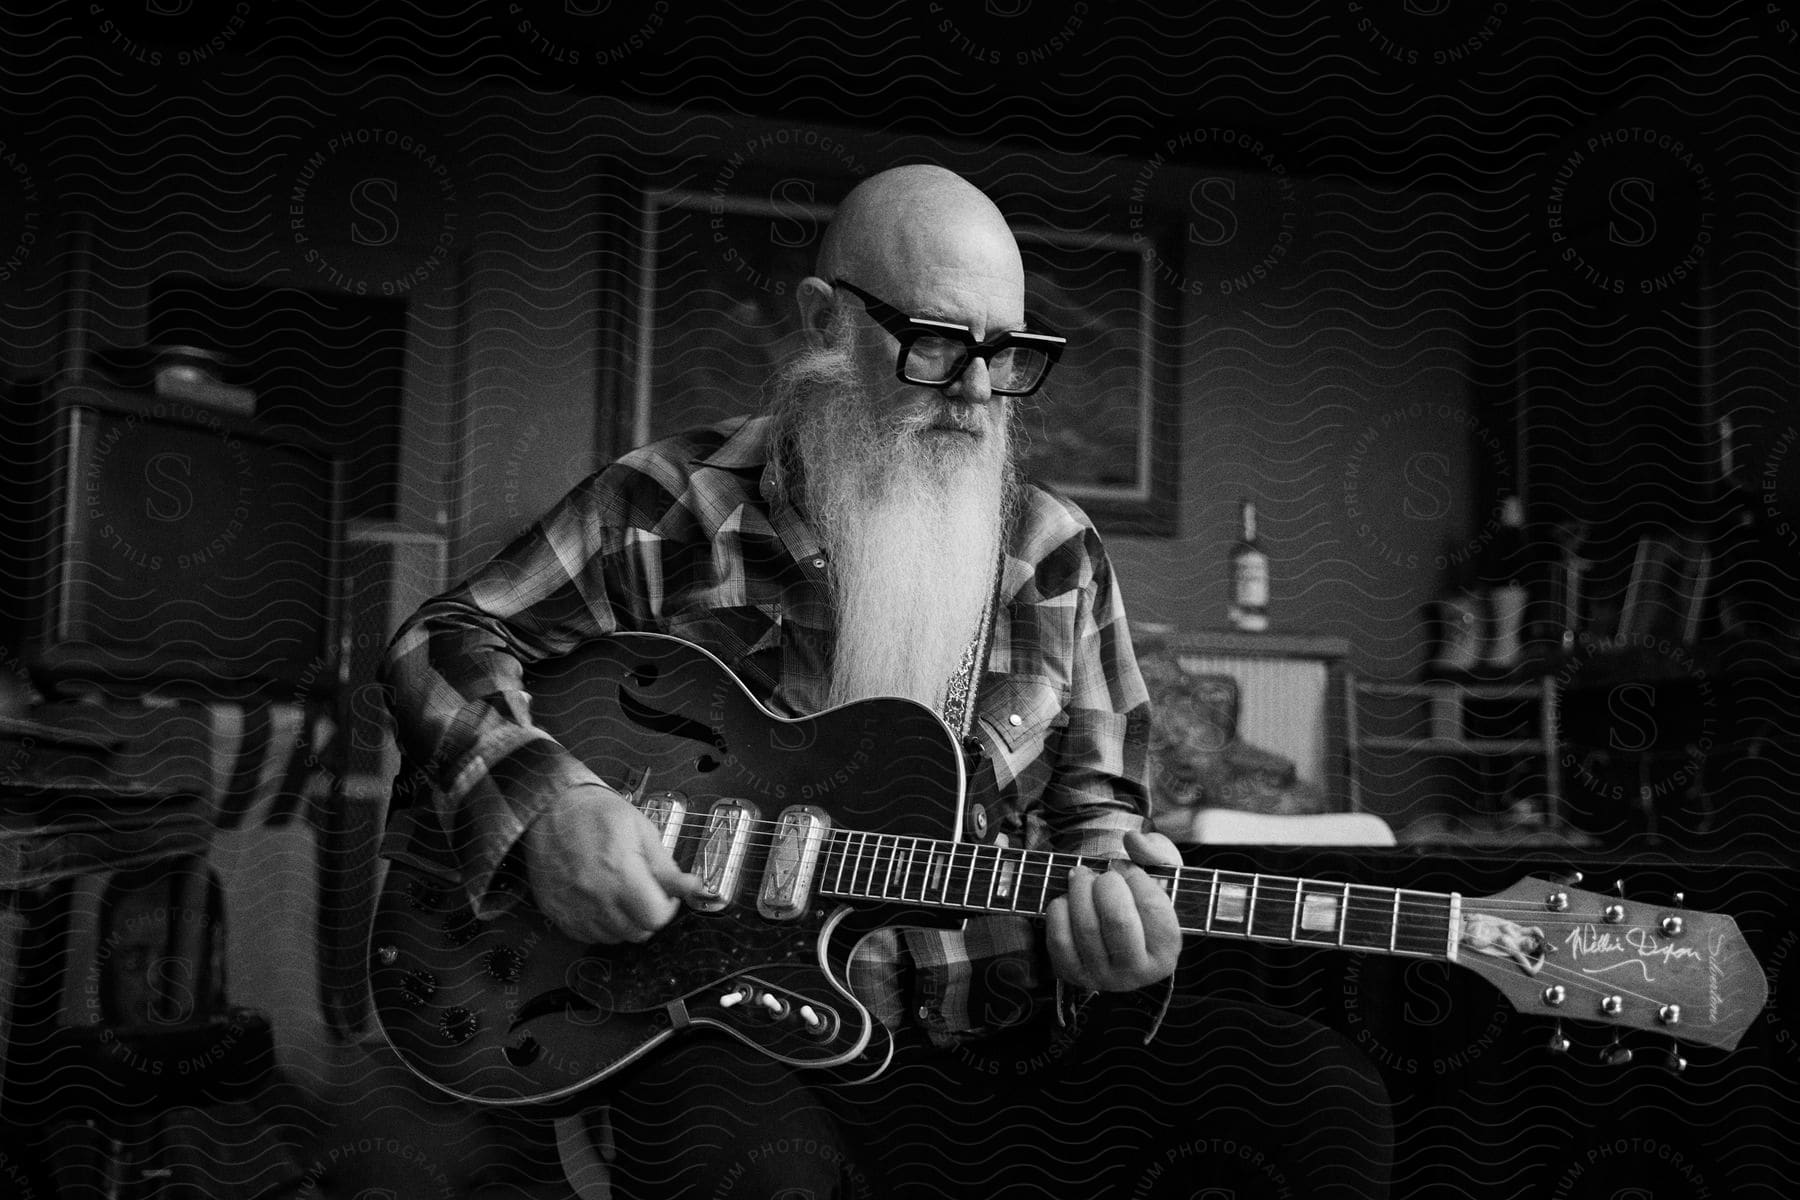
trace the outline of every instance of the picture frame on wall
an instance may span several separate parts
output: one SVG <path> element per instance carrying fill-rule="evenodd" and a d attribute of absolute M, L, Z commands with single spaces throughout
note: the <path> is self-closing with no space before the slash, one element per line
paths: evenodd
<path fill-rule="evenodd" d="M 1176 398 L 1155 350 L 1159 316 L 1150 248 L 1123 233 L 1065 231 L 1015 224 L 1027 277 L 1027 325 L 1064 335 L 1070 344 L 1043 390 L 1018 402 L 1021 464 L 1028 476 L 1076 500 L 1106 531 L 1172 535 L 1175 526 Z M 763 381 L 798 346 L 801 335 L 794 288 L 813 269 L 820 237 L 832 206 L 779 195 L 664 189 L 645 191 L 627 441 L 635 446 L 683 430 L 758 411 L 764 406 Z"/>

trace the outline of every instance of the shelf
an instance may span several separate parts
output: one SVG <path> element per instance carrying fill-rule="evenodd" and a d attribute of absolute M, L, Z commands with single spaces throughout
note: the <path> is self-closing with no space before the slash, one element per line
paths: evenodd
<path fill-rule="evenodd" d="M 1420 682 L 1384 682 L 1359 680 L 1356 685 L 1359 694 L 1371 697 L 1398 699 L 1430 699 L 1447 695 L 1480 699 L 1507 699 L 1530 696 L 1542 689 L 1543 677 L 1534 676 L 1511 683 L 1469 683 L 1447 679 L 1439 679 Z"/>
<path fill-rule="evenodd" d="M 1233 630 L 1198 629 L 1180 630 L 1147 623 L 1138 629 L 1146 650 L 1158 645 L 1177 655 L 1196 654 L 1256 658 L 1285 658 L 1334 662 L 1346 658 L 1351 651 L 1348 639 L 1335 636 L 1283 633 L 1251 633 Z"/>
<path fill-rule="evenodd" d="M 1546 754 L 1547 750 L 1544 741 L 1537 739 L 1458 739 L 1438 737 L 1414 738 L 1391 736 L 1371 736 L 1359 738 L 1355 746 L 1360 749 L 1382 751 L 1445 754 Z"/>

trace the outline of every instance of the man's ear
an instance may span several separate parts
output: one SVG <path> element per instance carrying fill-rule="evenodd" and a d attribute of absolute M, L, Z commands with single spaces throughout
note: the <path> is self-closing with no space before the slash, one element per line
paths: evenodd
<path fill-rule="evenodd" d="M 833 314 L 833 287 L 819 276 L 807 276 L 796 287 L 796 301 L 799 311 L 802 332 L 809 347 L 820 348 L 825 345 L 825 336 Z"/>

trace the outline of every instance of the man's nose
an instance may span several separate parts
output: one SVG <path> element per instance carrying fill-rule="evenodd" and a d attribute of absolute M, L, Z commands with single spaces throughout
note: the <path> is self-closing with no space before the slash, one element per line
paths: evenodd
<path fill-rule="evenodd" d="M 990 377 L 986 361 L 978 357 L 971 357 L 955 380 L 944 389 L 946 395 L 955 400 L 973 404 L 984 404 L 992 398 Z"/>

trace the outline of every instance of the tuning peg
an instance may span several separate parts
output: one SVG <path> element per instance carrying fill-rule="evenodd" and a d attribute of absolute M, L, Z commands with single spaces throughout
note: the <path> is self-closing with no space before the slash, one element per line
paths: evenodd
<path fill-rule="evenodd" d="M 1563 1033 L 1561 1021 L 1554 1022 L 1552 1031 L 1546 1043 L 1546 1049 L 1553 1054 L 1565 1054 L 1569 1051 L 1571 1044 L 1570 1039 Z"/>
<path fill-rule="evenodd" d="M 1685 892 L 1677 890 L 1672 894 L 1671 901 L 1674 905 L 1680 906 L 1685 905 L 1686 901 Z"/>
<path fill-rule="evenodd" d="M 1580 870 L 1572 870 L 1564 875 L 1555 878 L 1555 882 L 1562 886 L 1567 886 L 1571 887 L 1580 885 L 1585 877 Z"/>
<path fill-rule="evenodd" d="M 1605 1065 L 1617 1067 L 1629 1064 L 1635 1055 L 1616 1038 L 1600 1052 L 1600 1061 Z"/>
<path fill-rule="evenodd" d="M 1683 1073 L 1688 1066 L 1688 1062 L 1679 1052 L 1679 1047 L 1672 1043 L 1667 1050 L 1661 1065 L 1672 1074 L 1678 1075 Z"/>
<path fill-rule="evenodd" d="M 1621 899 L 1626 898 L 1624 880 L 1622 878 L 1615 880 L 1614 889 L 1617 896 Z"/>

